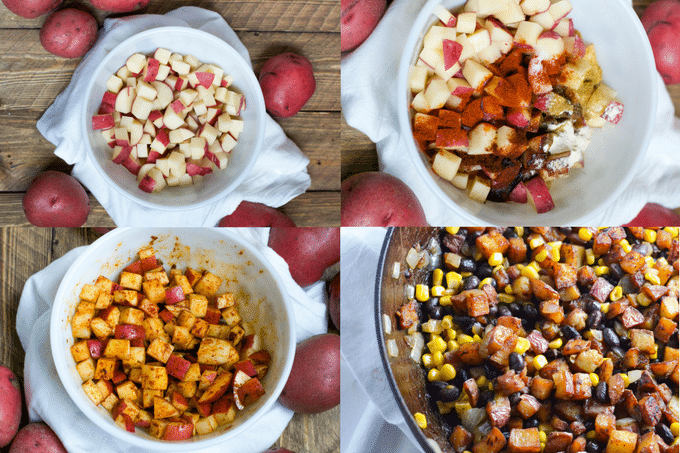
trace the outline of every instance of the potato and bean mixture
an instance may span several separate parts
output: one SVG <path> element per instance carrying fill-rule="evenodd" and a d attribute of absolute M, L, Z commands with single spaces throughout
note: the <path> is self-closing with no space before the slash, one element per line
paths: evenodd
<path fill-rule="evenodd" d="M 678 452 L 678 228 L 480 228 L 443 228 L 438 238 L 425 245 L 413 246 L 403 263 L 395 263 L 393 277 L 427 266 L 429 281 L 407 286 L 405 304 L 396 312 L 400 329 L 407 329 L 411 357 L 423 366 L 430 402 L 446 428 L 449 442 L 457 453 L 578 453 L 665 453 Z M 428 421 L 423 413 L 415 413 L 415 421 L 424 429 Z M 393 353 L 399 348 L 389 344 L 387 349 Z"/>
<path fill-rule="evenodd" d="M 85 284 L 80 293 L 80 301 L 71 322 L 74 340 L 71 352 L 82 381 L 82 388 L 95 405 L 100 405 L 110 411 L 117 424 L 127 431 L 134 432 L 136 427 L 145 428 L 151 436 L 166 440 L 183 440 L 197 434 L 206 434 L 233 421 L 239 412 L 266 393 L 261 381 L 267 373 L 271 358 L 269 352 L 261 347 L 261 339 L 240 316 L 237 297 L 232 292 L 218 293 L 223 279 L 207 270 L 199 271 L 191 268 L 166 270 L 150 246 L 140 249 L 138 259 L 121 271 L 117 283 L 104 276 L 99 276 L 94 284 Z"/>

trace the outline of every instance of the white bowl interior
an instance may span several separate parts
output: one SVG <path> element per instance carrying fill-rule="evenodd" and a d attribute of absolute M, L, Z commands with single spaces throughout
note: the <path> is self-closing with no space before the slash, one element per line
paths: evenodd
<path fill-rule="evenodd" d="M 106 431 L 138 447 L 167 450 L 201 448 L 234 438 L 244 431 L 273 405 L 283 389 L 291 368 L 295 350 L 295 327 L 292 307 L 281 279 L 259 252 L 234 233 L 223 229 L 117 229 L 103 236 L 93 244 L 74 262 L 61 283 L 57 293 L 51 318 L 51 346 L 56 368 L 63 384 L 73 401 L 93 422 Z M 224 279 L 220 291 L 233 291 L 238 297 L 240 314 L 262 337 L 263 347 L 271 353 L 272 359 L 269 370 L 262 383 L 267 393 L 257 401 L 239 413 L 232 424 L 219 427 L 215 432 L 185 441 L 160 441 L 139 428 L 134 435 L 117 426 L 108 412 L 100 406 L 95 407 L 81 388 L 81 380 L 69 349 L 74 343 L 70 321 L 78 303 L 80 290 L 84 284 L 94 282 L 100 274 L 115 281 L 123 267 L 136 260 L 136 253 L 141 247 L 152 244 L 167 271 L 173 263 L 182 269 L 190 266 L 198 270 L 207 269 Z"/>
<path fill-rule="evenodd" d="M 415 167 L 427 186 L 451 209 L 451 221 L 504 225 L 530 224 L 535 225 L 563 225 L 584 224 L 618 197 L 630 182 L 648 147 L 654 124 L 657 99 L 657 78 L 653 55 L 646 35 L 632 7 L 623 0 L 605 0 L 594 2 L 587 0 L 571 0 L 574 9 L 570 14 L 576 29 L 580 31 L 586 43 L 594 43 L 599 63 L 603 71 L 603 81 L 615 89 L 625 108 L 622 120 L 616 125 L 607 124 L 604 128 L 594 130 L 592 140 L 585 152 L 585 165 L 583 169 L 572 171 L 569 177 L 553 182 L 550 191 L 556 207 L 548 213 L 539 214 L 528 204 L 486 202 L 482 204 L 468 198 L 466 193 L 435 175 L 427 158 L 418 148 L 415 141 L 407 140 L 408 152 Z M 414 64 L 420 51 L 424 34 L 437 19 L 432 13 L 438 3 L 453 11 L 465 4 L 465 0 L 430 0 L 422 9 L 411 30 L 400 65 L 398 89 L 399 111 L 400 128 L 410 133 L 412 114 L 409 107 L 412 97 L 407 84 L 409 66 Z"/>
<path fill-rule="evenodd" d="M 249 63 L 234 49 L 224 41 L 208 33 L 188 27 L 161 27 L 144 31 L 127 39 L 110 51 L 94 72 L 87 91 L 88 95 L 82 114 L 83 131 L 94 165 L 105 180 L 120 193 L 145 205 L 158 209 L 175 209 L 188 206 L 197 207 L 208 203 L 217 197 L 223 196 L 235 189 L 251 170 L 259 154 L 264 137 L 266 116 L 263 96 L 258 82 Z M 217 65 L 234 77 L 233 89 L 245 95 L 247 108 L 241 114 L 244 124 L 244 130 L 239 137 L 237 146 L 229 153 L 228 167 L 205 176 L 200 184 L 181 187 L 167 187 L 158 193 L 150 194 L 139 189 L 136 179 L 124 166 L 113 163 L 111 159 L 111 150 L 99 132 L 92 129 L 91 118 L 98 111 L 103 95 L 106 91 L 106 82 L 109 76 L 116 73 L 131 54 L 138 52 L 150 56 L 160 46 L 177 53 L 195 55 L 201 62 Z"/>

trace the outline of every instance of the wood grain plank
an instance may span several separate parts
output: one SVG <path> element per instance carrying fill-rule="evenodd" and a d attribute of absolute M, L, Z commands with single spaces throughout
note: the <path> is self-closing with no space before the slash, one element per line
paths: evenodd
<path fill-rule="evenodd" d="M 335 430 L 331 427 L 340 425 L 340 406 L 319 414 L 312 415 L 308 414 L 295 414 L 291 423 L 275 445 L 299 452 L 334 453 L 339 451 L 339 430 Z"/>
<path fill-rule="evenodd" d="M 0 134 L 4 137 L 0 141 L 0 191 L 18 192 L 26 190 L 33 178 L 43 171 L 50 169 L 64 171 L 69 171 L 69 166 L 54 154 L 54 146 L 37 131 L 35 125 L 42 112 L 23 111 L 11 113 L 0 111 Z M 340 114 L 336 112 L 301 112 L 293 118 L 278 120 L 284 131 L 310 160 L 308 171 L 312 180 L 311 190 L 339 190 L 340 160 Z"/>
<path fill-rule="evenodd" d="M 79 60 L 67 60 L 50 54 L 43 49 L 38 40 L 38 30 L 30 29 L 0 29 L 0 79 L 0 113 L 13 112 L 24 110 L 44 111 L 52 104 L 57 95 L 63 91 L 69 83 Z M 336 33 L 323 33 L 291 34 L 280 32 L 242 32 L 239 36 L 249 51 L 256 73 L 269 57 L 285 51 L 293 51 L 308 57 L 314 68 L 317 87 L 315 93 L 305 106 L 303 111 L 340 111 L 340 68 L 339 57 L 340 35 Z"/>
<path fill-rule="evenodd" d="M 340 192 L 324 191 L 308 192 L 302 194 L 279 209 L 285 213 L 300 227 L 309 226 L 340 226 Z M 16 226 L 31 227 L 24 214 L 22 206 L 23 192 L 0 194 L 0 227 Z M 91 210 L 85 227 L 115 227 L 116 225 L 98 201 L 90 193 L 90 202 Z"/>
<path fill-rule="evenodd" d="M 340 0 L 243 0 L 239 1 L 219 0 L 212 1 L 202 0 L 191 1 L 192 6 L 201 7 L 219 13 L 234 30 L 257 30 L 299 32 L 311 31 L 330 32 L 340 32 Z M 45 20 L 45 16 L 34 19 L 27 19 L 14 15 L 4 5 L 0 5 L 0 28 L 39 28 Z M 183 0 L 153 0 L 148 7 L 138 13 L 162 14 L 188 4 Z M 98 10 L 85 2 L 66 0 L 62 6 L 77 5 L 93 14 L 101 26 L 108 13 Z"/>

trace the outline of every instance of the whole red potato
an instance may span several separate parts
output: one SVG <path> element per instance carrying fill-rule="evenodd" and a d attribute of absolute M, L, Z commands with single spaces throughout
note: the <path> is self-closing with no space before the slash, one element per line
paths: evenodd
<path fill-rule="evenodd" d="M 330 316 L 332 321 L 336 328 L 340 329 L 340 273 L 338 273 L 329 284 L 329 292 L 328 307 Z"/>
<path fill-rule="evenodd" d="M 680 83 L 680 0 L 658 0 L 647 7 L 641 18 L 642 23 L 648 35 L 653 51 L 657 69 L 666 84 L 673 84 Z"/>
<path fill-rule="evenodd" d="M 646 227 L 675 226 L 680 224 L 680 216 L 674 212 L 656 203 L 647 203 L 634 219 L 623 226 Z"/>
<path fill-rule="evenodd" d="M 13 13 L 26 18 L 35 18 L 51 12 L 61 4 L 63 0 L 2 0 L 2 3 Z"/>
<path fill-rule="evenodd" d="M 94 44 L 97 38 L 98 26 L 95 18 L 87 12 L 72 8 L 68 8 L 56 12 L 50 15 L 42 26 L 39 36 L 41 44 L 49 52 L 55 55 L 66 58 L 79 58 L 86 54 Z"/>
<path fill-rule="evenodd" d="M 275 226 L 284 227 L 296 227 L 295 223 L 286 215 L 276 209 L 260 203 L 242 201 L 233 213 L 222 218 L 218 223 L 218 227 L 271 227 Z"/>
<path fill-rule="evenodd" d="M 366 172 L 356 174 L 344 180 L 341 186 L 341 226 L 427 226 L 427 220 L 421 205 L 413 191 L 399 179 L 387 173 L 381 172 Z"/>
<path fill-rule="evenodd" d="M 340 403 L 340 336 L 332 334 L 322 334 L 307 339 L 298 344 L 291 372 L 279 399 L 282 405 L 298 413 L 319 413 L 331 409 Z"/>
<path fill-rule="evenodd" d="M 116 13 L 122 13 L 134 11 L 145 7 L 149 4 L 150 0 L 91 0 L 92 5 L 101 10 Z"/>
<path fill-rule="evenodd" d="M 274 116 L 286 118 L 291 117 L 298 113 L 315 92 L 316 85 L 312 65 L 306 57 L 292 53 L 284 53 L 273 57 L 266 61 L 260 73 L 259 82 L 263 93 L 266 109 Z"/>
<path fill-rule="evenodd" d="M 353 50 L 366 40 L 375 28 L 385 12 L 386 6 L 386 0 L 341 0 L 341 52 Z"/>
<path fill-rule="evenodd" d="M 22 200 L 23 207 L 27 220 L 35 226 L 46 227 L 80 227 L 85 223 L 90 211 L 89 199 L 84 188 L 76 179 L 65 173 L 54 171 L 46 171 L 37 176 L 31 183 Z"/>
<path fill-rule="evenodd" d="M 0 447 L 4 447 L 10 444 L 10 443 L 17 433 L 21 418 L 22 412 L 22 400 L 20 386 L 15 374 L 9 369 L 0 365 Z"/>
<path fill-rule="evenodd" d="M 340 258 L 340 229 L 336 227 L 325 228 L 319 227 L 271 227 L 268 245 L 285 260 L 288 265 L 292 278 L 302 287 L 308 286 L 319 280 L 328 267 L 338 262 Z"/>
<path fill-rule="evenodd" d="M 9 453 L 68 453 L 58 437 L 50 427 L 43 423 L 32 423 L 21 429 L 17 434 L 9 450 Z"/>

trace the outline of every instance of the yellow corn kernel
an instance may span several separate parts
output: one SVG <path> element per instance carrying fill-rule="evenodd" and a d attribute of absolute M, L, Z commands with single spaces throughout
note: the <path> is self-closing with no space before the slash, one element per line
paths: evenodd
<path fill-rule="evenodd" d="M 596 432 L 593 430 L 586 432 L 586 439 L 591 440 L 595 439 L 596 437 Z"/>
<path fill-rule="evenodd" d="M 499 302 L 509 304 L 515 301 L 515 297 L 512 295 L 503 293 L 499 293 L 501 294 L 498 294 Z M 509 284 L 506 288 L 506 289 L 511 286 Z"/>
<path fill-rule="evenodd" d="M 433 272 L 432 276 L 433 280 L 433 286 L 441 286 L 443 281 L 444 273 L 442 269 L 436 268 Z"/>
<path fill-rule="evenodd" d="M 448 351 L 454 351 L 458 349 L 459 347 L 459 346 L 458 342 L 454 340 L 451 340 L 447 342 L 447 347 Z"/>
<path fill-rule="evenodd" d="M 449 381 L 455 378 L 456 376 L 456 371 L 452 364 L 446 363 L 441 366 L 440 371 L 440 380 L 445 381 Z"/>
<path fill-rule="evenodd" d="M 444 362 L 444 358 L 443 353 L 445 351 L 437 351 L 432 353 L 432 367 L 437 367 L 441 366 Z"/>
<path fill-rule="evenodd" d="M 560 338 L 558 338 L 550 342 L 549 343 L 549 348 L 554 349 L 558 349 L 562 346 L 563 342 L 564 341 Z"/>
<path fill-rule="evenodd" d="M 677 238 L 678 237 L 680 228 L 676 227 L 665 227 L 664 230 L 665 231 L 669 233 L 673 238 Z"/>
<path fill-rule="evenodd" d="M 605 275 L 609 273 L 609 267 L 607 266 L 595 266 L 593 267 L 594 273 L 598 276 L 600 276 Z"/>
<path fill-rule="evenodd" d="M 627 374 L 628 373 L 621 373 L 622 378 L 624 382 L 624 387 L 626 388 L 629 386 L 630 382 L 629 378 Z"/>
<path fill-rule="evenodd" d="M 430 297 L 430 293 L 429 288 L 427 285 L 421 284 L 417 284 L 416 287 L 415 295 L 417 300 L 421 302 L 423 302 L 427 301 Z"/>
<path fill-rule="evenodd" d="M 551 425 L 546 423 L 540 423 L 538 428 L 539 430 L 539 432 L 544 432 L 547 434 L 548 434 L 554 431 Z"/>
<path fill-rule="evenodd" d="M 459 230 L 459 227 L 446 227 L 446 232 L 453 235 L 457 234 Z"/>
<path fill-rule="evenodd" d="M 433 286 L 431 289 L 431 295 L 434 297 L 439 297 L 443 296 L 445 292 L 445 288 L 442 286 Z"/>
<path fill-rule="evenodd" d="M 580 228 L 578 234 L 579 238 L 584 241 L 586 242 L 591 240 L 592 239 L 592 235 L 591 231 L 586 228 Z"/>
<path fill-rule="evenodd" d="M 451 272 L 447 272 L 446 277 L 447 288 L 451 289 L 455 289 L 454 290 L 458 288 L 462 281 L 462 277 L 460 273 L 453 271 L 449 271 Z"/>
<path fill-rule="evenodd" d="M 454 403 L 454 408 L 458 414 L 459 416 L 467 410 L 471 409 L 471 405 L 468 401 L 460 400 L 459 400 Z M 465 392 L 461 392 L 462 396 Z"/>
<path fill-rule="evenodd" d="M 439 336 L 436 337 L 429 342 L 428 341 L 427 346 L 430 352 L 434 354 L 436 352 L 442 352 L 446 350 L 446 342 Z"/>
<path fill-rule="evenodd" d="M 449 340 L 456 340 L 457 332 L 452 328 L 450 328 L 446 330 L 446 338 Z"/>
<path fill-rule="evenodd" d="M 543 238 L 539 236 L 540 237 L 535 237 L 529 240 L 529 245 L 532 250 L 536 248 L 545 243 L 544 239 Z"/>
<path fill-rule="evenodd" d="M 487 387 L 488 389 L 488 390 L 492 391 L 494 390 L 493 383 L 491 382 L 489 382 Z"/>
<path fill-rule="evenodd" d="M 618 286 L 615 286 L 611 293 L 609 297 L 612 302 L 618 301 L 623 295 L 623 290 L 621 286 L 617 285 Z"/>
<path fill-rule="evenodd" d="M 546 259 L 548 255 L 548 251 L 544 248 L 535 255 L 534 259 L 538 262 L 542 262 Z"/>
<path fill-rule="evenodd" d="M 503 261 L 503 254 L 500 252 L 495 252 L 489 257 L 488 262 L 488 264 L 492 267 L 494 267 L 500 265 Z"/>
<path fill-rule="evenodd" d="M 473 338 L 473 342 L 481 343 L 482 342 L 482 338 L 477 334 L 474 334 Z"/>
<path fill-rule="evenodd" d="M 514 302 L 514 297 L 512 287 L 512 285 L 506 285 L 504 289 L 504 292 L 508 295 L 513 296 L 513 300 Z"/>
<path fill-rule="evenodd" d="M 539 370 L 545 366 L 548 362 L 544 355 L 540 354 L 534 358 L 533 363 L 535 370 Z"/>
<path fill-rule="evenodd" d="M 679 435 L 680 425 L 680 423 L 676 422 L 672 422 L 670 426 L 671 433 L 676 437 L 680 436 Z"/>
<path fill-rule="evenodd" d="M 632 246 L 630 244 L 626 239 L 622 239 L 619 243 L 619 244 L 626 253 L 628 253 L 632 250 Z"/>
<path fill-rule="evenodd" d="M 586 249 L 586 263 L 589 265 L 593 265 L 595 262 L 595 256 L 593 251 L 591 250 L 593 249 Z"/>
<path fill-rule="evenodd" d="M 542 444 L 543 442 L 543 444 L 547 442 L 547 434 L 543 431 L 539 431 L 539 439 Z"/>
<path fill-rule="evenodd" d="M 492 282 L 494 279 L 490 277 L 487 277 L 480 281 L 478 288 L 481 289 L 485 286 L 483 285 L 492 285 Z"/>
<path fill-rule="evenodd" d="M 516 263 L 516 267 L 520 272 L 523 268 L 524 270 L 525 265 L 520 263 L 518 263 L 517 265 Z"/>
<path fill-rule="evenodd" d="M 453 319 L 451 315 L 447 315 L 442 318 L 441 328 L 447 331 L 452 328 L 453 324 Z"/>
<path fill-rule="evenodd" d="M 482 388 L 488 384 L 488 380 L 487 380 L 486 376 L 482 375 L 476 381 L 478 387 L 481 388 Z"/>
<path fill-rule="evenodd" d="M 655 243 L 656 241 L 657 234 L 655 230 L 649 229 L 644 229 L 643 238 L 646 241 L 650 243 Z"/>
<path fill-rule="evenodd" d="M 554 261 L 558 262 L 560 259 L 560 250 L 562 243 L 561 241 L 554 241 L 549 243 L 551 247 L 550 254 L 551 252 L 551 259 Z"/>
<path fill-rule="evenodd" d="M 421 356 L 421 360 L 424 367 L 429 368 L 433 367 L 432 362 L 432 354 L 428 353 L 426 353 Z"/>
<path fill-rule="evenodd" d="M 520 237 L 522 237 L 524 234 L 524 227 L 515 227 L 515 233 Z"/>
<path fill-rule="evenodd" d="M 466 334 L 459 334 L 457 338 L 458 343 L 461 344 L 471 343 L 474 341 L 472 337 Z"/>
<path fill-rule="evenodd" d="M 655 349 L 654 353 L 649 356 L 650 359 L 657 359 L 658 357 L 658 346 L 659 345 L 655 344 Z"/>
<path fill-rule="evenodd" d="M 596 387 L 599 383 L 599 377 L 597 373 L 591 372 L 589 374 L 592 385 L 592 387 Z"/>
<path fill-rule="evenodd" d="M 448 306 L 452 304 L 451 296 L 449 295 L 442 295 L 439 300 L 439 304 L 443 306 Z"/>
<path fill-rule="evenodd" d="M 414 414 L 414 418 L 418 426 L 422 429 L 426 429 L 427 427 L 427 421 L 425 415 L 419 412 L 418 412 Z"/>
<path fill-rule="evenodd" d="M 610 304 L 608 303 L 604 303 L 600 305 L 600 310 L 603 314 L 607 314 L 609 309 Z"/>
<path fill-rule="evenodd" d="M 636 299 L 639 305 L 643 306 L 644 307 L 649 306 L 651 303 L 651 299 L 648 297 L 643 293 L 638 293 Z"/>
<path fill-rule="evenodd" d="M 514 351 L 515 352 L 519 354 L 524 354 L 531 346 L 530 341 L 523 337 L 518 337 L 518 338 Z"/>
<path fill-rule="evenodd" d="M 652 272 L 655 270 L 651 269 L 650 269 L 646 271 L 644 275 L 646 280 L 653 284 L 654 285 L 660 285 L 660 280 L 658 276 L 658 272 Z"/>
<path fill-rule="evenodd" d="M 599 258 L 597 261 L 597 264 L 600 266 L 605 266 L 606 264 L 603 258 Z"/>
<path fill-rule="evenodd" d="M 435 381 L 439 380 L 440 374 L 439 370 L 436 368 L 431 368 L 428 372 L 427 377 L 429 381 Z"/>
<path fill-rule="evenodd" d="M 472 275 L 472 272 L 461 272 L 460 275 L 464 278 L 468 277 Z"/>
<path fill-rule="evenodd" d="M 539 277 L 538 272 L 531 266 L 527 266 L 521 271 L 521 275 L 526 277 L 530 279 L 538 279 Z"/>

